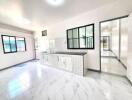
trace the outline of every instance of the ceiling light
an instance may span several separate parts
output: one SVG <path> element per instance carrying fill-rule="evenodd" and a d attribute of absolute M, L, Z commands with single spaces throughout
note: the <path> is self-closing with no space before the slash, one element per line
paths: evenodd
<path fill-rule="evenodd" d="M 46 0 L 47 3 L 53 6 L 59 6 L 63 5 L 65 0 Z"/>

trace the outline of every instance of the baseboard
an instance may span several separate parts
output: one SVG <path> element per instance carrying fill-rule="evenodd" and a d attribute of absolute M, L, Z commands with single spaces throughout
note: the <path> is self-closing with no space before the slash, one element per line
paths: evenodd
<path fill-rule="evenodd" d="M 100 72 L 102 71 L 98 70 L 88 68 L 89 71 Z"/>
<path fill-rule="evenodd" d="M 31 61 L 36 59 L 31 59 L 26 61 L 25 61 L 11 66 L 1 69 L 0 70 L 1 71 L 9 69 L 17 66 Z"/>
<path fill-rule="evenodd" d="M 130 84 L 132 85 L 132 83 L 128 78 L 126 75 L 125 77 Z"/>
<path fill-rule="evenodd" d="M 127 69 L 127 66 L 118 58 L 112 50 L 111 51 L 116 57 L 115 58 L 122 64 L 125 69 Z"/>
<path fill-rule="evenodd" d="M 119 75 L 115 73 L 105 72 L 101 71 L 101 73 L 105 74 L 110 75 L 121 77 L 123 77 L 124 79 L 125 75 Z"/>
<path fill-rule="evenodd" d="M 127 66 L 119 59 L 119 61 L 123 66 L 127 71 Z"/>
<path fill-rule="evenodd" d="M 115 58 L 116 59 L 118 57 L 112 56 L 102 56 L 100 57 L 109 58 Z"/>

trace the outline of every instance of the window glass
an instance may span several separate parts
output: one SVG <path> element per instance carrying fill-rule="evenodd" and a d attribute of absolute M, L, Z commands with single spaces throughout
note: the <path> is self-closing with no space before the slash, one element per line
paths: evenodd
<path fill-rule="evenodd" d="M 88 48 L 92 48 L 93 46 L 93 26 L 87 26 L 86 29 L 86 47 Z"/>
<path fill-rule="evenodd" d="M 15 52 L 17 48 L 16 47 L 16 42 L 15 37 L 10 37 L 10 41 L 11 51 L 14 52 Z"/>
<path fill-rule="evenodd" d="M 90 49 L 94 49 L 94 24 L 90 24 L 92 25 L 88 25 L 81 27 L 70 29 L 67 31 L 68 37 L 67 36 L 68 42 L 67 46 L 68 44 L 68 49 L 75 49 L 73 48 L 80 49 L 84 49 L 85 48 Z"/>
<path fill-rule="evenodd" d="M 85 44 L 85 38 L 80 38 L 80 48 L 85 48 L 86 47 Z"/>
<path fill-rule="evenodd" d="M 73 48 L 73 41 L 74 40 L 70 39 L 69 38 L 68 43 L 69 48 Z"/>
<path fill-rule="evenodd" d="M 86 47 L 88 48 L 92 48 L 93 46 L 93 37 L 87 37 L 86 40 Z"/>
<path fill-rule="evenodd" d="M 87 26 L 86 29 L 86 37 L 90 37 L 93 36 L 93 26 Z"/>
<path fill-rule="evenodd" d="M 17 36 L 16 40 L 17 44 L 17 51 L 26 51 L 26 49 L 25 38 L 18 38 Z"/>
<path fill-rule="evenodd" d="M 19 51 L 26 51 L 26 43 L 25 45 L 26 41 L 25 43 L 25 38 L 19 38 L 15 36 L 2 35 L 1 38 L 2 36 L 3 48 L 4 53 L 13 53 Z"/>
<path fill-rule="evenodd" d="M 85 37 L 85 27 L 81 27 L 83 28 L 79 28 L 79 34 L 81 38 L 84 37 Z"/>
<path fill-rule="evenodd" d="M 78 29 L 76 28 L 77 29 L 73 29 L 73 38 L 78 38 Z"/>
<path fill-rule="evenodd" d="M 10 40 L 9 36 L 2 36 L 3 43 L 4 51 L 5 53 L 10 52 L 11 52 L 10 45 Z"/>
<path fill-rule="evenodd" d="M 79 40 L 77 39 L 73 39 L 73 44 L 74 42 L 73 46 L 74 44 L 74 48 L 79 48 Z"/>
<path fill-rule="evenodd" d="M 68 38 L 72 38 L 72 30 L 68 30 Z"/>

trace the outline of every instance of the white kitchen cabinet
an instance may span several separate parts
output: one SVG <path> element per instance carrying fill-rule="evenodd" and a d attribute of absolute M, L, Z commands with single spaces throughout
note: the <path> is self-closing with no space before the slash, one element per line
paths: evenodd
<path fill-rule="evenodd" d="M 84 63 L 83 58 L 83 56 L 78 56 L 74 55 L 73 57 L 72 55 L 72 59 L 73 73 L 75 73 L 83 76 L 84 74 L 84 68 L 83 61 Z"/>
<path fill-rule="evenodd" d="M 73 68 L 72 63 L 72 58 L 70 57 L 66 57 L 65 62 L 65 66 L 66 64 L 65 69 L 71 72 L 72 70 L 72 66 Z"/>
<path fill-rule="evenodd" d="M 65 57 L 61 56 L 59 56 L 58 65 L 59 68 L 64 69 L 65 65 L 64 63 L 65 59 Z"/>
<path fill-rule="evenodd" d="M 66 54 L 53 54 L 43 53 L 42 61 L 41 59 L 42 64 L 57 68 L 71 72 L 82 76 L 84 75 L 86 71 L 84 63 L 84 55 L 72 55 L 68 54 L 70 55 Z"/>
<path fill-rule="evenodd" d="M 63 56 L 61 55 L 59 56 L 58 67 L 60 68 L 68 71 L 72 71 L 72 58 L 68 56 L 64 56 L 63 54 Z"/>
<path fill-rule="evenodd" d="M 54 67 L 56 67 L 58 64 L 58 56 L 53 54 L 49 55 L 48 59 L 49 57 L 49 63 L 51 64 L 48 64 Z"/>
<path fill-rule="evenodd" d="M 41 53 L 40 59 L 40 63 L 43 64 L 49 65 L 48 64 L 48 54 L 45 54 Z"/>

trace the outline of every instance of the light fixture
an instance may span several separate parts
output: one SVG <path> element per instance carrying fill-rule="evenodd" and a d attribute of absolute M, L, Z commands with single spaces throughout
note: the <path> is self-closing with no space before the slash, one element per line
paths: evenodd
<path fill-rule="evenodd" d="M 53 6 L 59 6 L 63 5 L 65 0 L 46 0 L 47 3 Z"/>

